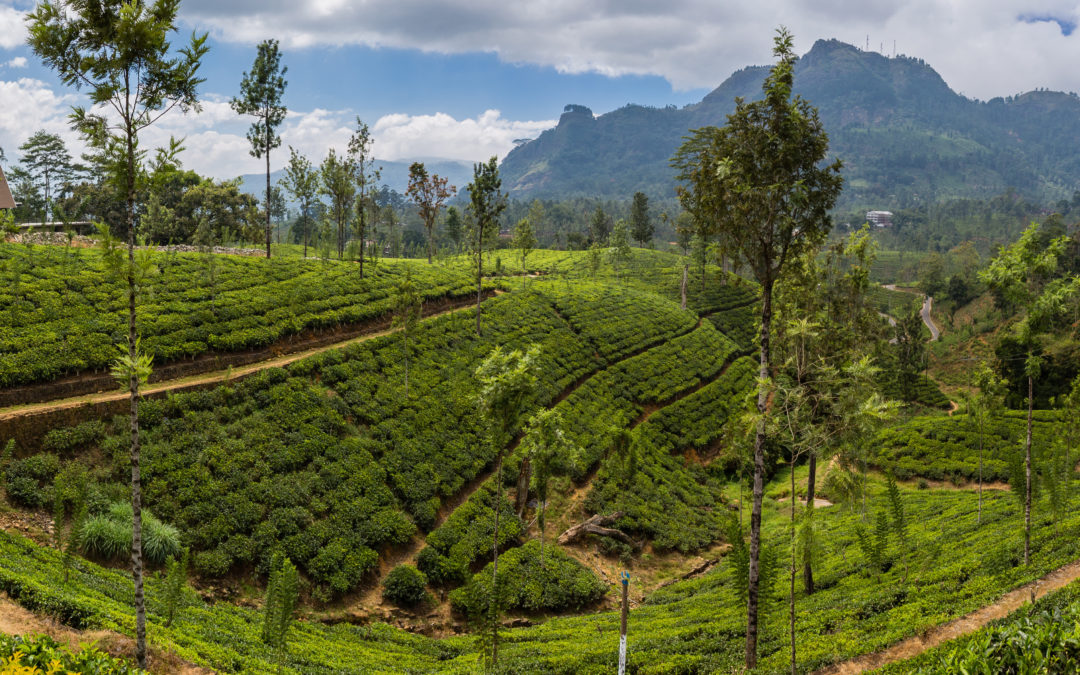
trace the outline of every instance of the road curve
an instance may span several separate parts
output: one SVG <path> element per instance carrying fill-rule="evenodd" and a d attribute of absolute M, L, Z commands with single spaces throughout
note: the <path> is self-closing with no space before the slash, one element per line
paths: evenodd
<path fill-rule="evenodd" d="M 923 304 L 920 313 L 922 319 L 924 323 L 930 331 L 932 336 L 930 341 L 937 341 L 940 337 L 940 331 L 932 319 L 931 313 L 933 299 L 929 296 L 907 288 L 899 288 L 894 284 L 886 284 L 882 286 L 889 290 L 917 294 L 922 296 L 923 300 Z"/>

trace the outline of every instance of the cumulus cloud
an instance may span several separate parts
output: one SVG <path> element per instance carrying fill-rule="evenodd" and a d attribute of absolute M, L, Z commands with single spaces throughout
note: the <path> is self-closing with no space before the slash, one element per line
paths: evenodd
<path fill-rule="evenodd" d="M 507 62 L 538 64 L 569 73 L 596 72 L 608 75 L 643 74 L 663 76 L 679 89 L 715 86 L 738 67 L 770 62 L 771 35 L 781 19 L 796 35 L 798 49 L 805 52 L 817 38 L 835 38 L 892 54 L 894 41 L 899 52 L 928 60 L 955 89 L 983 98 L 1044 86 L 1068 90 L 1080 88 L 1080 76 L 1072 65 L 1080 59 L 1080 35 L 1072 30 L 1080 18 L 1077 0 L 830 0 L 808 3 L 791 0 L 761 0 L 755 3 L 709 0 L 670 0 L 660 3 L 649 0 L 534 0 L 528 3 L 507 3 L 502 0 L 318 0 L 306 4 L 280 0 L 187 0 L 181 9 L 188 23 L 212 29 L 222 39 L 252 44 L 272 35 L 292 47 L 356 44 L 378 47 L 412 48 L 443 53 L 492 52 Z"/>
<path fill-rule="evenodd" d="M 530 138 L 555 125 L 556 120 L 516 121 L 503 118 L 498 110 L 489 110 L 474 118 L 457 119 L 444 113 L 425 115 L 388 114 L 375 121 L 371 128 L 376 156 L 383 160 L 435 158 L 481 161 L 493 155 L 504 157 L 519 138 Z M 252 119 L 238 116 L 232 110 L 226 97 L 212 94 L 205 96 L 199 113 L 171 113 L 142 133 L 142 147 L 164 147 L 171 136 L 184 139 L 185 150 L 180 157 L 185 166 L 201 174 L 223 179 L 266 170 L 263 160 L 252 157 L 246 133 Z M 14 81 L 0 81 L 0 101 L 11 102 L 0 107 L 0 147 L 5 149 L 9 162 L 16 163 L 19 158 L 18 147 L 37 130 L 45 129 L 64 138 L 72 155 L 77 156 L 85 150 L 84 142 L 69 128 L 67 118 L 71 104 L 86 103 L 73 94 L 57 94 L 49 84 L 35 79 L 24 78 Z M 355 114 L 347 110 L 314 109 L 310 111 L 291 111 L 280 129 L 284 146 L 271 155 L 273 170 L 287 163 L 289 144 L 318 164 L 332 147 L 343 152 L 355 126 Z"/>
<path fill-rule="evenodd" d="M 12 59 L 8 61 L 4 65 L 9 68 L 24 68 L 28 66 L 28 60 L 24 57 L 20 56 Z"/>
<path fill-rule="evenodd" d="M 6 0 L 0 3 L 0 48 L 7 49 L 13 49 L 23 44 L 27 36 L 24 19 L 26 11 L 18 9 Z"/>
<path fill-rule="evenodd" d="M 373 130 L 378 157 L 390 160 L 418 157 L 432 157 L 478 161 L 493 156 L 503 157 L 512 149 L 514 140 L 533 137 L 556 124 L 557 120 L 527 121 L 515 121 L 502 118 L 499 110 L 487 110 L 476 118 L 457 120 L 447 114 L 417 115 L 392 114 L 384 116 L 375 123 Z"/>

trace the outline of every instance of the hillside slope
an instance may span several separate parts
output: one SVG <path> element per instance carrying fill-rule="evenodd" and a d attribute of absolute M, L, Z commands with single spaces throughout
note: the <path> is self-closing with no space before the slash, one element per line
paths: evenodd
<path fill-rule="evenodd" d="M 955 93 L 932 67 L 920 59 L 905 57 L 890 58 L 833 40 L 819 41 L 796 64 L 795 91 L 817 106 L 831 138 L 831 151 L 844 160 L 847 183 L 841 206 L 893 208 L 953 197 L 990 197 L 1012 186 L 1033 199 L 1054 200 L 1069 196 L 1079 177 L 1080 100 L 1075 95 L 1039 90 L 1013 97 L 980 102 Z M 501 164 L 504 183 L 516 197 L 565 197 L 586 195 L 625 199 L 637 189 L 656 196 L 671 196 L 675 176 L 667 162 L 688 130 L 707 125 L 722 125 L 734 108 L 734 97 L 757 98 L 768 67 L 756 66 L 737 71 L 700 102 L 680 109 L 630 105 L 597 117 L 585 106 L 568 106 L 556 128 L 513 150 Z"/>

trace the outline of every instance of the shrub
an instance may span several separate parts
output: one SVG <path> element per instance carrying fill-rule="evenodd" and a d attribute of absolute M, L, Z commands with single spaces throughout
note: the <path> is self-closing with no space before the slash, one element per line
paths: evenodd
<path fill-rule="evenodd" d="M 121 560 L 130 554 L 132 546 L 133 511 L 130 503 L 118 502 L 112 505 L 107 512 L 90 517 L 84 523 L 79 534 L 80 547 L 84 554 L 104 560 Z M 163 565 L 170 557 L 177 557 L 181 551 L 179 531 L 174 527 L 161 522 L 145 508 L 142 512 L 143 528 L 143 557 L 149 565 Z"/>
<path fill-rule="evenodd" d="M 73 653 L 48 636 L 16 636 L 0 635 L 0 672 L 21 675 L 45 675 L 49 673 L 93 673 L 97 675 L 135 675 L 141 672 L 133 665 L 112 656 L 91 646 L 82 647 L 78 652 Z"/>
<path fill-rule="evenodd" d="M 402 564 L 396 567 L 388 574 L 383 583 L 383 599 L 396 605 L 406 607 L 411 607 L 419 604 L 425 600 L 427 596 L 426 588 L 427 579 L 423 572 L 410 565 Z"/>
<path fill-rule="evenodd" d="M 545 546 L 545 560 L 541 566 L 539 541 L 533 540 L 520 547 L 500 554 L 497 583 L 501 606 L 510 610 L 541 611 L 578 610 L 598 600 L 607 590 L 605 585 L 589 570 L 555 546 Z M 472 578 L 468 584 L 452 592 L 450 597 L 453 610 L 469 616 L 476 616 L 487 609 L 491 592 L 492 568 L 491 563 Z"/>
<path fill-rule="evenodd" d="M 42 453 L 24 459 L 12 460 L 5 473 L 5 486 L 8 498 L 15 503 L 30 508 L 40 508 L 52 503 L 52 485 L 60 467 L 59 459 L 54 454 Z"/>

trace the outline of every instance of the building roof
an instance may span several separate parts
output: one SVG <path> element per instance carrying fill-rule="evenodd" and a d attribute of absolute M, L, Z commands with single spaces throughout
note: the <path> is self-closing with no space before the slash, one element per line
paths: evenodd
<path fill-rule="evenodd" d="M 12 196 L 3 173 L 2 169 L 0 169 L 0 209 L 11 209 L 15 208 L 15 202 Z"/>

